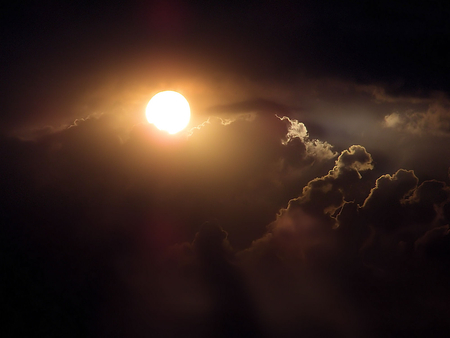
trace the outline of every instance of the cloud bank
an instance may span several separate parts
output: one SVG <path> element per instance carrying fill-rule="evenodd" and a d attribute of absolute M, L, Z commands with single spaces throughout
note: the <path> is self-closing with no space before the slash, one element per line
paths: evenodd
<path fill-rule="evenodd" d="M 59 333 L 140 336 L 151 334 L 174 338 L 184 334 L 202 337 L 221 335 L 226 337 L 253 336 L 279 337 L 304 336 L 383 336 L 397 333 L 443 333 L 450 317 L 446 305 L 450 298 L 448 266 L 449 249 L 450 189 L 447 183 L 435 180 L 420 181 L 412 170 L 400 169 L 376 177 L 377 160 L 363 145 L 352 145 L 337 155 L 327 141 L 311 140 L 305 125 L 296 119 L 258 113 L 251 120 L 238 118 L 230 124 L 215 118 L 187 137 L 170 137 L 149 125 L 135 125 L 126 139 L 120 139 L 107 115 L 82 121 L 64 130 L 46 134 L 32 141 L 4 137 L 1 142 L 1 156 L 9 160 L 1 164 L 3 209 L 2 252 L 7 256 L 7 284 L 10 328 L 26 335 L 52 330 Z"/>

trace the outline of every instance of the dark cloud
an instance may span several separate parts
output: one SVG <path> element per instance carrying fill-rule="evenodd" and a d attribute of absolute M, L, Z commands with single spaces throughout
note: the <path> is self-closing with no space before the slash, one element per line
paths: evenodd
<path fill-rule="evenodd" d="M 360 173 L 373 168 L 371 155 L 367 153 L 364 147 L 355 145 L 348 150 L 343 151 L 336 161 L 336 165 L 326 176 L 312 180 L 308 184 L 303 190 L 303 194 L 298 198 L 290 201 L 288 209 L 297 205 L 307 205 L 308 209 L 315 209 L 320 213 L 324 212 L 332 215 L 342 204 L 345 198 L 354 198 L 358 193 L 356 192 L 352 194 L 352 188 L 362 177 Z"/>
<path fill-rule="evenodd" d="M 371 163 L 372 159 L 362 147 L 355 147 L 340 156 L 333 171 L 328 175 L 310 182 L 300 197 L 290 201 L 288 208 L 282 211 L 265 236 L 253 243 L 251 247 L 240 255 L 247 267 L 257 274 L 269 273 L 262 267 L 270 263 L 273 270 L 274 266 L 298 270 L 316 280 L 316 286 L 303 284 L 297 279 L 297 283 L 307 290 L 316 303 L 320 302 L 320 296 L 315 294 L 317 285 L 321 285 L 321 293 L 339 289 L 353 305 L 360 308 L 358 323 L 366 322 L 367 328 L 354 327 L 353 335 L 361 335 L 360 330 L 367 330 L 376 335 L 386 332 L 424 330 L 430 319 L 437 325 L 436 334 L 449 324 L 441 317 L 433 319 L 428 315 L 421 317 L 413 326 L 409 321 L 416 316 L 406 309 L 411 306 L 431 310 L 423 302 L 429 301 L 440 308 L 446 301 L 448 291 L 440 290 L 438 294 L 425 296 L 421 291 L 424 282 L 432 288 L 433 278 L 420 278 L 425 262 L 421 260 L 433 260 L 433 274 L 443 270 L 446 263 L 436 263 L 435 257 L 445 257 L 446 240 L 448 219 L 444 212 L 445 206 L 448 202 L 448 187 L 444 182 L 431 181 L 423 182 L 418 188 L 416 176 L 410 171 L 400 170 L 392 176 L 388 175 L 379 178 L 375 186 L 370 192 L 365 188 L 366 200 L 360 204 L 344 199 L 345 191 L 334 190 L 334 186 L 339 186 L 339 175 L 334 175 L 339 167 L 353 171 L 356 163 Z M 387 306 L 400 297 L 409 297 L 416 292 L 420 292 L 420 297 L 397 308 L 394 316 L 398 322 L 392 323 L 392 331 L 380 324 L 383 320 L 384 305 L 373 298 L 383 295 Z M 411 275 L 417 280 L 400 292 L 396 291 Z M 339 321 L 341 331 L 348 325 L 349 318 L 342 317 Z M 364 180 L 356 175 L 352 185 L 364 186 Z M 432 241 L 439 241 L 439 249 L 429 249 Z M 333 327 L 335 332 L 339 332 L 329 318 L 325 327 Z M 288 292 L 291 296 L 295 294 L 296 287 L 290 287 Z M 314 320 L 323 320 L 327 318 L 325 312 Z M 403 321 L 408 322 L 411 327 L 405 329 Z M 307 302 L 303 296 L 299 299 L 303 304 Z M 350 186 L 351 179 L 342 187 Z M 331 305 L 332 297 L 329 293 L 328 300 Z M 290 274 L 289 279 L 299 278 Z M 336 221 L 332 216 L 337 212 Z M 356 160 L 360 151 L 360 161 Z M 275 289 L 281 285 L 272 285 Z M 352 335 L 348 331 L 343 335 Z M 298 314 L 298 310 L 290 309 Z"/>
<path fill-rule="evenodd" d="M 310 161 L 305 138 L 296 137 L 283 146 L 293 120 L 286 126 L 278 117 L 262 114 L 249 121 L 241 120 L 225 125 L 218 119 L 187 136 L 170 137 L 150 126 L 136 125 L 127 139 L 121 139 L 107 115 L 78 122 L 71 127 L 28 141 L 6 138 L 2 139 L 2 155 L 10 160 L 2 165 L 2 193 L 4 197 L 4 252 L 9 258 L 8 306 L 17 309 L 25 322 L 52 322 L 53 308 L 62 309 L 57 321 L 74 334 L 93 333 L 144 336 L 150 333 L 178 337 L 182 332 L 199 336 L 290 336 L 294 335 L 357 336 L 373 333 L 412 332 L 432 319 L 431 313 L 419 321 L 406 307 L 436 312 L 423 304 L 439 294 L 424 295 L 420 303 L 408 302 L 397 309 L 396 321 L 392 329 L 385 325 L 385 305 L 377 302 L 378 296 L 394 303 L 398 295 L 395 291 L 407 276 L 415 275 L 418 280 L 400 293 L 403 298 L 417 291 L 421 282 L 431 286 L 432 280 L 417 278 L 430 260 L 433 273 L 445 273 L 446 224 L 449 220 L 449 187 L 442 181 L 419 182 L 413 172 L 405 170 L 373 179 L 375 160 L 362 145 L 354 145 L 340 153 L 333 168 L 322 176 L 314 177 L 329 161 Z M 439 285 L 444 296 L 432 302 L 441 310 L 449 291 L 443 283 Z M 297 199 L 290 184 L 295 181 L 303 189 Z M 417 324 L 406 330 L 402 324 L 415 318 Z M 440 316 L 432 321 L 441 327 L 448 322 Z M 39 333 L 50 328 L 33 325 L 29 329 Z M 81 324 L 68 324 L 74 311 Z M 29 298 L 14 298 L 22 290 L 28 290 Z M 65 331 L 61 326 L 51 326 L 60 333 Z M 37 302 L 39 309 L 30 307 L 30 301 Z M 50 286 L 56 291 L 41 293 Z M 63 271 L 70 271 L 68 277 L 62 278 Z"/>
<path fill-rule="evenodd" d="M 397 213 L 400 209 L 402 199 L 410 193 L 417 187 L 418 180 L 412 171 L 399 170 L 392 176 L 388 174 L 381 177 L 377 180 L 375 188 L 371 190 L 370 194 L 363 204 L 363 208 L 367 213 L 367 217 L 375 228 L 382 227 L 389 231 L 401 225 L 402 216 Z"/>
<path fill-rule="evenodd" d="M 449 225 L 450 221 L 448 83 L 448 4 L 379 1 L 374 4 L 342 2 L 202 2 L 168 1 L 47 3 L 31 4 L 10 2 L 1 13 L 0 110 L 0 241 L 6 325 L 3 330 L 5 336 L 88 337 L 395 337 L 399 336 L 448 337 L 450 322 Z M 162 90 L 180 91 L 190 102 L 192 117 L 187 129 L 172 136 L 145 122 L 145 106 L 152 96 Z"/>

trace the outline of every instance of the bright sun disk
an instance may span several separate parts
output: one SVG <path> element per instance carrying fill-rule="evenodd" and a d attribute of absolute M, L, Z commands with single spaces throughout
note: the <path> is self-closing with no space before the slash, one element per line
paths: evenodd
<path fill-rule="evenodd" d="M 146 108 L 146 117 L 149 123 L 153 124 L 160 130 L 166 131 L 170 134 L 174 134 L 184 129 L 188 125 L 190 118 L 190 107 L 188 102 L 183 95 L 174 91 L 164 91 L 158 93 L 151 98 Z"/>

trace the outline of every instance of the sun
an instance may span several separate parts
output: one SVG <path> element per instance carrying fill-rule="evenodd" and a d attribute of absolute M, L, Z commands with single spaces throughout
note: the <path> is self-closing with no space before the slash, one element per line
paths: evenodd
<path fill-rule="evenodd" d="M 153 124 L 160 130 L 166 131 L 170 134 L 175 134 L 186 128 L 190 119 L 190 107 L 188 102 L 184 96 L 177 92 L 173 91 L 164 91 L 158 93 L 151 98 L 146 108 L 146 117 L 149 123 Z"/>

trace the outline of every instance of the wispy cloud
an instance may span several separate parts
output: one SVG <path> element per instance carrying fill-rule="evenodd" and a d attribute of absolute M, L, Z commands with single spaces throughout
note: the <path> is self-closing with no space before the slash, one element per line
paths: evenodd
<path fill-rule="evenodd" d="M 395 112 L 385 116 L 383 125 L 387 128 L 391 128 L 399 131 L 417 135 L 424 135 L 429 134 L 437 136 L 446 137 L 450 137 L 450 110 L 442 105 L 438 104 L 434 104 L 425 112 L 417 112 L 411 111 L 403 113 Z"/>
<path fill-rule="evenodd" d="M 197 130 L 199 130 L 206 126 L 211 124 L 213 119 L 216 120 L 220 121 L 220 125 L 227 126 L 239 120 L 242 120 L 250 122 L 254 120 L 256 117 L 256 115 L 252 113 L 243 113 L 245 114 L 240 114 L 235 116 L 226 118 L 222 117 L 214 116 L 208 117 L 208 119 L 198 125 L 193 127 L 188 130 L 187 136 L 189 137 Z"/>

